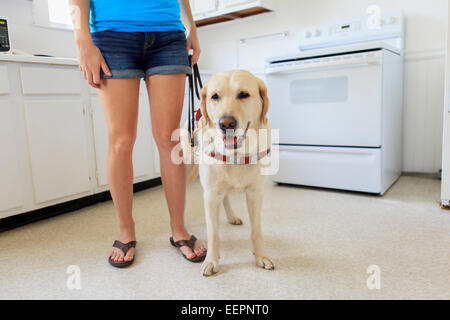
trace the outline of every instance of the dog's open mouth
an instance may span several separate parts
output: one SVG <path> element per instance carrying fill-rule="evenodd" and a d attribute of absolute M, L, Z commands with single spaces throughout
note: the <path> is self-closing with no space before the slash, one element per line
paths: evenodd
<path fill-rule="evenodd" d="M 224 135 L 223 140 L 226 149 L 232 150 L 241 148 L 245 140 L 250 126 L 250 122 L 249 121 L 243 135 L 239 136 L 233 135 Z"/>

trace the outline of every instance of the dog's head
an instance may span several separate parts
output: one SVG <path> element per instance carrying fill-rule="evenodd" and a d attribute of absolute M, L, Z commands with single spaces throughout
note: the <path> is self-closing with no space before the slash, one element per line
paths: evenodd
<path fill-rule="evenodd" d="M 267 126 L 267 114 L 269 107 L 269 101 L 267 93 L 267 88 L 264 82 L 247 71 L 237 70 L 215 74 L 208 82 L 203 89 L 201 95 L 201 106 L 203 117 L 204 127 L 211 128 L 215 128 L 225 148 L 229 150 L 236 150 L 240 148 L 246 140 L 248 131 L 251 129 L 256 131 Z"/>

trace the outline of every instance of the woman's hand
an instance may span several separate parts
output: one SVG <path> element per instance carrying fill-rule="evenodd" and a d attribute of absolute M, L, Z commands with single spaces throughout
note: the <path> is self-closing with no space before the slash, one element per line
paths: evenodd
<path fill-rule="evenodd" d="M 84 77 L 93 88 L 99 88 L 102 82 L 100 75 L 100 70 L 102 70 L 106 75 L 110 76 L 112 75 L 107 65 L 107 64 L 100 51 L 95 45 L 92 40 L 87 40 L 85 41 L 78 42 L 78 49 L 79 65 L 80 69 L 83 73 Z"/>
<path fill-rule="evenodd" d="M 192 65 L 196 64 L 198 62 L 201 52 L 200 45 L 198 37 L 196 30 L 191 30 L 187 39 L 187 46 L 188 52 L 193 49 L 192 64 Z"/>

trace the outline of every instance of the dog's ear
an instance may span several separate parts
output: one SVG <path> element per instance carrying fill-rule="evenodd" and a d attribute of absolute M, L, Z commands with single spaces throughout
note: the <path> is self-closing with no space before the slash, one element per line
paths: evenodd
<path fill-rule="evenodd" d="M 202 88 L 201 93 L 201 108 L 202 116 L 205 122 L 205 123 L 203 124 L 205 128 L 210 122 L 209 116 L 208 116 L 206 104 L 207 104 L 207 89 L 206 85 Z"/>
<path fill-rule="evenodd" d="M 270 102 L 269 104 L 268 91 L 266 84 L 259 78 L 257 78 L 258 86 L 259 86 L 259 90 L 262 101 L 261 124 L 266 125 L 268 121 L 267 116 L 267 115 L 269 108 Z"/>

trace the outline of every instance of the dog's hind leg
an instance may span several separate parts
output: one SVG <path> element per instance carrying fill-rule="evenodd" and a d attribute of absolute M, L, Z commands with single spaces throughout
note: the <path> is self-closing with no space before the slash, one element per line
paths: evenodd
<path fill-rule="evenodd" d="M 263 192 L 262 188 L 257 188 L 253 189 L 247 189 L 246 194 L 247 204 L 250 221 L 251 229 L 251 237 L 255 259 L 257 266 L 265 269 L 270 270 L 274 269 L 274 265 L 270 258 L 266 255 L 263 248 L 263 244 L 261 226 L 261 214 L 263 199 Z"/>
<path fill-rule="evenodd" d="M 228 196 L 225 196 L 223 201 L 223 205 L 226 213 L 227 218 L 230 224 L 235 225 L 242 225 L 243 223 L 241 219 L 236 216 L 231 206 L 230 201 Z"/>

